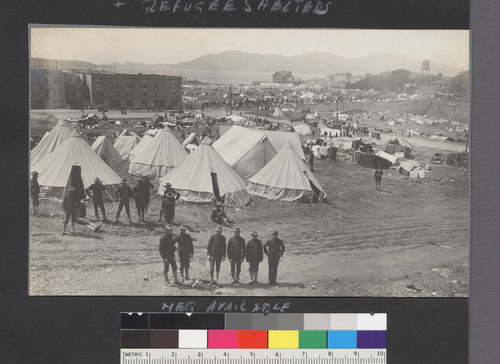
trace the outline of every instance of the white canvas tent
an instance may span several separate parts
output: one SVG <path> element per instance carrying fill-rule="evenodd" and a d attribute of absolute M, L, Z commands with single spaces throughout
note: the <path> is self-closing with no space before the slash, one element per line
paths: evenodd
<path fill-rule="evenodd" d="M 163 177 L 172 169 L 182 162 L 186 158 L 188 154 L 173 134 L 166 129 L 163 129 L 158 132 L 149 145 L 139 154 L 133 157 L 130 164 L 129 171 L 130 174 L 141 176 L 148 176 L 154 179 Z"/>
<path fill-rule="evenodd" d="M 91 147 L 107 164 L 121 176 L 125 177 L 127 173 L 127 162 L 123 160 L 121 155 L 114 147 L 110 140 L 104 136 L 99 136 L 95 141 Z"/>
<path fill-rule="evenodd" d="M 31 162 L 32 168 L 40 161 L 46 157 L 54 150 L 60 145 L 66 141 L 71 135 L 73 131 L 73 127 L 63 119 L 60 119 L 56 126 L 51 130 L 49 134 L 44 136 L 37 146 L 31 151 Z"/>
<path fill-rule="evenodd" d="M 66 187 L 68 179 L 72 166 L 81 166 L 81 175 L 85 187 L 89 187 L 97 176 L 102 181 L 103 185 L 115 185 L 120 183 L 121 177 L 101 159 L 82 136 L 75 130 L 74 130 L 71 136 L 48 156 L 39 162 L 36 167 L 39 174 L 38 182 L 41 186 L 54 187 Z"/>
<path fill-rule="evenodd" d="M 273 117 L 281 117 L 283 116 L 283 112 L 281 111 L 279 107 L 275 107 L 274 112 L 272 114 Z"/>
<path fill-rule="evenodd" d="M 201 140 L 197 133 L 193 133 L 190 133 L 182 143 L 182 145 L 185 149 L 189 144 L 194 144 L 198 146 L 201 144 Z"/>
<path fill-rule="evenodd" d="M 226 206 L 239 206 L 246 205 L 249 201 L 249 197 L 246 191 L 244 182 L 214 149 L 211 145 L 206 144 L 202 144 L 194 151 L 181 163 L 160 180 L 159 194 L 163 195 L 166 182 L 170 183 L 181 195 L 180 199 L 184 201 L 196 203 L 208 203 L 223 198 Z"/>
<path fill-rule="evenodd" d="M 291 144 L 289 142 L 268 164 L 255 175 L 249 179 L 247 190 L 250 194 L 260 196 L 270 200 L 293 201 L 308 201 L 312 202 L 325 199 L 327 195 L 315 177 L 300 158 Z"/>
<path fill-rule="evenodd" d="M 251 177 L 261 169 L 276 155 L 276 151 L 264 133 L 246 128 L 237 126 L 233 126 L 213 144 L 214 148 L 220 155 L 236 172 L 241 177 L 246 179 Z"/>
<path fill-rule="evenodd" d="M 305 156 L 301 144 L 298 134 L 290 132 L 273 131 L 265 130 L 260 130 L 258 131 L 264 133 L 269 140 L 276 151 L 280 151 L 284 147 L 285 147 L 288 142 L 290 142 L 301 159 L 305 161 Z"/>
<path fill-rule="evenodd" d="M 127 159 L 131 161 L 133 160 L 135 156 L 140 155 L 144 152 L 152 142 L 154 138 L 155 137 L 148 134 L 144 134 L 144 135 L 141 141 L 128 153 L 128 157 Z"/>
<path fill-rule="evenodd" d="M 113 145 L 115 149 L 119 152 L 123 159 L 128 159 L 128 155 L 142 139 L 136 134 L 125 129 L 119 136 L 115 141 Z"/>
<path fill-rule="evenodd" d="M 246 118 L 238 115 L 233 114 L 226 117 L 227 120 L 234 125 L 239 125 L 244 124 L 247 120 Z"/>

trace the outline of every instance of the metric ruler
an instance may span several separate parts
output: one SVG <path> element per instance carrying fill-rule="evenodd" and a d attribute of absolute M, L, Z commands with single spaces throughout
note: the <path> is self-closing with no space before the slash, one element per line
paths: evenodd
<path fill-rule="evenodd" d="M 278 350 L 268 349 L 121 349 L 121 364 L 236 364 L 318 364 L 387 364 L 386 349 L 282 349 Z"/>

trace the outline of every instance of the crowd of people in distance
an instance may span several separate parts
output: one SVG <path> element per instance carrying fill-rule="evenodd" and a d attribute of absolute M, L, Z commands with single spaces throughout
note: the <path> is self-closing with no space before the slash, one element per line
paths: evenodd
<path fill-rule="evenodd" d="M 279 262 L 285 251 L 285 246 L 277 231 L 272 232 L 272 238 L 263 244 L 258 238 L 258 234 L 255 230 L 251 234 L 252 238 L 247 242 L 241 237 L 239 228 L 234 229 L 234 236 L 226 242 L 226 237 L 222 234 L 223 230 L 219 225 L 208 241 L 206 257 L 209 262 L 210 285 L 219 285 L 219 276 L 221 265 L 227 257 L 230 263 L 232 280 L 231 284 L 240 285 L 240 276 L 242 264 L 245 260 L 249 263 L 250 285 L 258 284 L 258 277 L 259 265 L 263 260 L 264 254 L 268 257 L 269 277 L 269 285 L 276 285 Z M 173 284 L 181 284 L 177 273 L 178 267 L 176 261 L 175 252 L 178 252 L 181 278 L 185 283 L 191 280 L 189 275 L 190 261 L 194 254 L 194 250 L 191 236 L 186 233 L 186 227 L 181 224 L 179 234 L 175 236 L 172 232 L 172 226 L 167 223 L 164 234 L 160 239 L 159 252 L 164 263 L 164 268 L 163 272 L 166 285 L 171 286 L 172 284 L 169 279 L 169 270 L 172 268 Z"/>

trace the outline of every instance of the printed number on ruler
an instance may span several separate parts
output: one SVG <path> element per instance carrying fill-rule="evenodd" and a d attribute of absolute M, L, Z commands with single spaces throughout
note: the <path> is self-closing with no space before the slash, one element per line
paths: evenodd
<path fill-rule="evenodd" d="M 121 349 L 121 364 L 215 364 L 276 364 L 281 363 L 302 364 L 386 364 L 386 349 L 285 349 L 281 350 L 265 349 Z"/>

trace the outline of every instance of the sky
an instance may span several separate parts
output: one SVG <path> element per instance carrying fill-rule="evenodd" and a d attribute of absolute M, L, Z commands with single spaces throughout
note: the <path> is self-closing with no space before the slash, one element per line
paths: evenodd
<path fill-rule="evenodd" d="M 192 60 L 204 55 L 231 50 L 262 54 L 298 55 L 313 51 L 330 52 L 342 57 L 356 58 L 382 53 L 401 54 L 417 60 L 429 59 L 432 63 L 441 63 L 464 69 L 469 68 L 469 31 L 463 30 L 371 30 L 309 29 L 244 29 L 214 28 L 200 29 L 178 28 L 115 28 L 37 27 L 30 30 L 31 56 L 51 59 L 87 61 L 97 64 L 136 62 L 149 64 L 162 63 L 170 64 Z"/>

